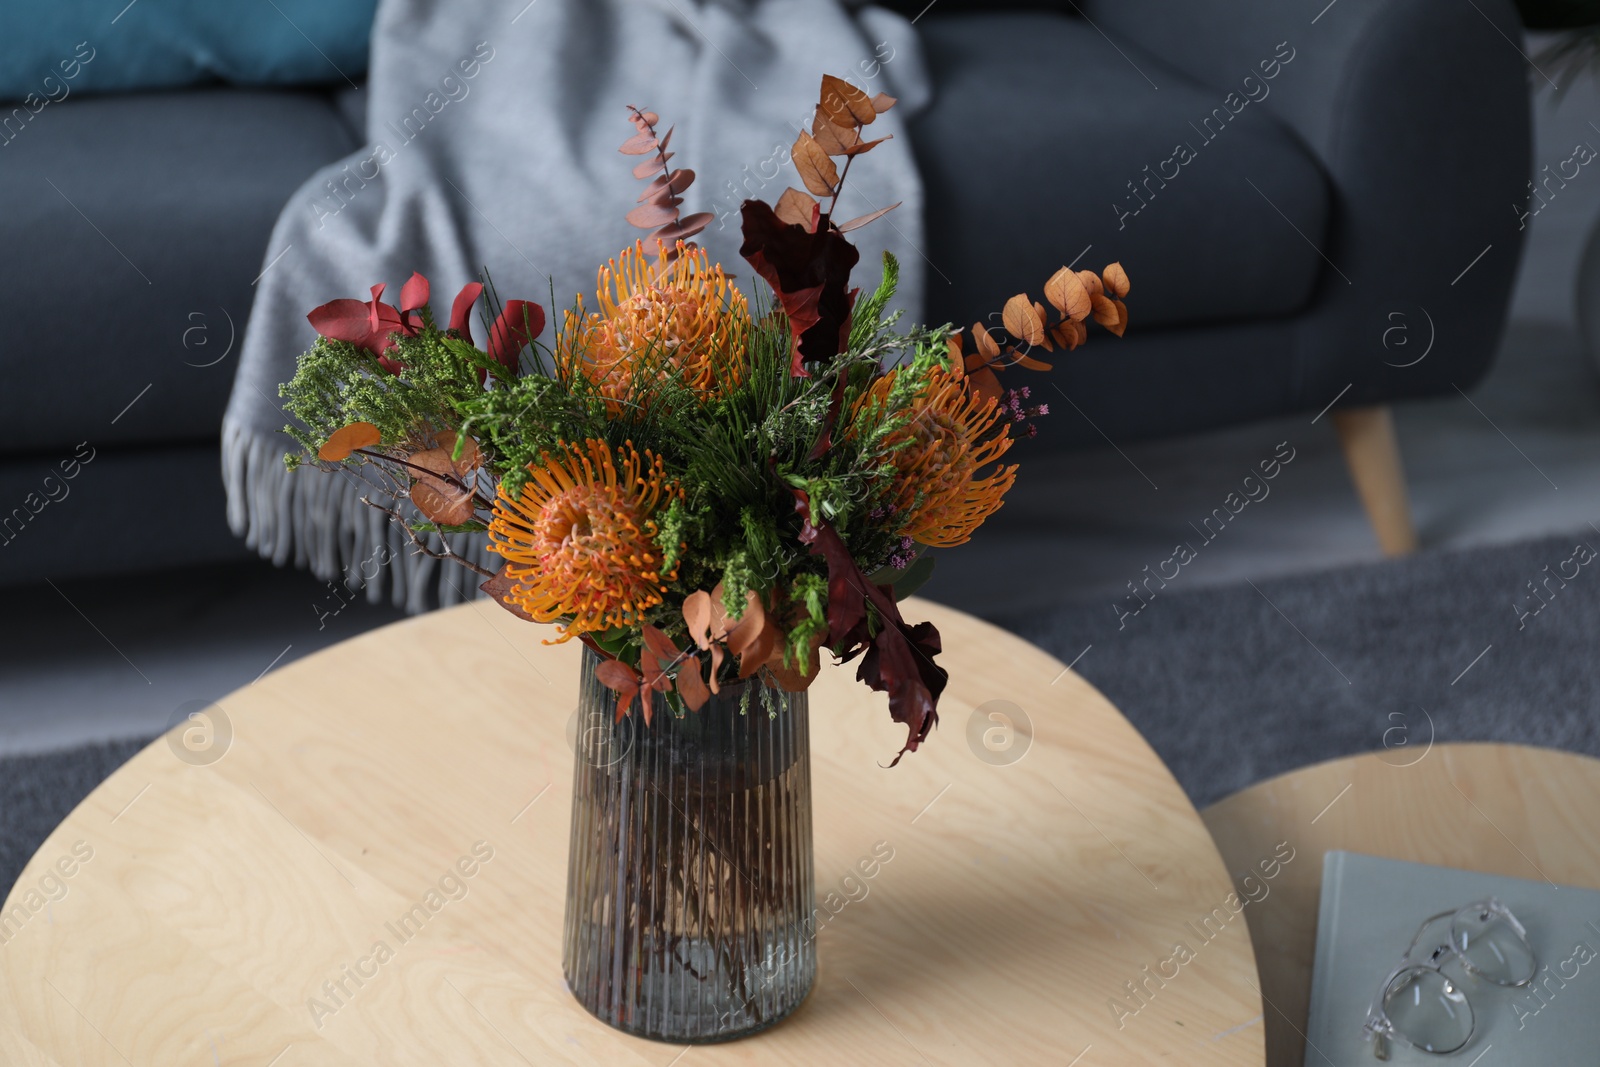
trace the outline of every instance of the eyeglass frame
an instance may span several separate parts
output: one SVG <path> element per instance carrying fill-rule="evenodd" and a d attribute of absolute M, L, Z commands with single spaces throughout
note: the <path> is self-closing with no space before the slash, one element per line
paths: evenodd
<path fill-rule="evenodd" d="M 1529 986 L 1538 973 L 1539 966 L 1537 954 L 1528 940 L 1526 929 L 1506 905 L 1493 895 L 1432 915 L 1421 923 L 1402 956 L 1402 962 L 1385 977 L 1369 1009 L 1363 1031 L 1372 1042 L 1374 1055 L 1379 1061 L 1388 1061 L 1388 1043 L 1398 1041 L 1411 1048 L 1434 1055 L 1452 1055 L 1465 1048 L 1476 1034 L 1477 1011 L 1473 1010 L 1464 990 L 1460 990 L 1463 1001 L 1472 1012 L 1469 1032 L 1460 1046 L 1439 1053 L 1417 1045 L 1394 1024 L 1383 1005 L 1392 986 L 1399 977 L 1413 971 L 1434 971 L 1444 980 L 1446 993 L 1458 990 L 1456 982 L 1442 970 L 1443 964 L 1453 959 L 1458 960 L 1467 974 L 1503 988 L 1523 988 Z M 1482 909 L 1504 920 L 1528 950 L 1533 966 L 1526 978 L 1515 982 L 1498 982 L 1484 974 L 1456 945 L 1454 918 L 1469 909 Z M 1434 947 L 1425 963 L 1414 962 L 1412 956 L 1427 929 L 1445 917 L 1451 919 L 1450 936 L 1445 944 Z"/>

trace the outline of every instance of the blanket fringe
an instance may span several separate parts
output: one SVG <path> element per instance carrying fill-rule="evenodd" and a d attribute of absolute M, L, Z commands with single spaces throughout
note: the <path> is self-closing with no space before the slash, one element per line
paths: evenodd
<path fill-rule="evenodd" d="M 279 434 L 264 436 L 229 418 L 224 421 L 221 443 L 222 474 L 227 497 L 227 515 L 230 529 L 263 557 L 282 567 L 293 565 L 327 582 L 342 579 L 350 589 L 363 589 L 370 604 L 390 603 L 414 615 L 481 597 L 480 578 L 466 568 L 422 554 L 387 515 L 361 502 L 362 495 L 390 507 L 395 500 L 356 480 L 311 469 L 290 472 L 284 467 L 285 439 Z M 451 534 L 445 539 L 452 551 L 481 566 L 496 570 L 502 561 L 488 552 L 484 534 Z M 439 550 L 442 538 L 435 533 L 425 538 L 431 549 Z"/>

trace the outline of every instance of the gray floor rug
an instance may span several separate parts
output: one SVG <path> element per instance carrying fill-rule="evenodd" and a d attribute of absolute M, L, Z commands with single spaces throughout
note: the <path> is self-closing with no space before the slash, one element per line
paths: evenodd
<path fill-rule="evenodd" d="M 1599 533 L 1475 550 L 1426 553 L 1401 561 L 1347 568 L 1271 581 L 1183 592 L 1181 575 L 1139 607 L 1138 601 L 1065 605 L 1048 614 L 995 620 L 1077 666 L 1148 738 L 1199 807 L 1268 776 L 1326 758 L 1388 748 L 1397 762 L 1413 758 L 1430 739 L 1514 741 L 1600 755 L 1600 669 L 1595 665 L 1600 618 Z M 0 760 L 0 885 L 10 886 L 46 835 L 94 786 L 141 747 L 141 742 L 121 742 Z"/>
<path fill-rule="evenodd" d="M 1600 532 L 1587 528 L 1580 534 L 1489 548 L 1420 554 L 1409 559 L 1191 592 L 1180 592 L 1181 574 L 1164 590 L 1152 579 L 1145 607 L 1133 599 L 1063 607 L 1050 614 L 995 620 L 1070 662 L 1120 709 L 1160 753 L 1198 807 L 1262 779 L 1326 758 L 1389 748 L 1393 763 L 1415 759 L 1429 741 L 1495 740 L 1553 747 L 1600 756 L 1600 557 Z"/>

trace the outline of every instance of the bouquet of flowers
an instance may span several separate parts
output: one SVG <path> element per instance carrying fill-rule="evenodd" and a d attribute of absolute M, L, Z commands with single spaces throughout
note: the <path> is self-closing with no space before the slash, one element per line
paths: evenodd
<path fill-rule="evenodd" d="M 845 235 L 895 207 L 839 222 L 833 212 L 853 160 L 883 144 L 866 129 L 896 101 L 825 76 L 812 127 L 795 141 L 791 157 L 806 191 L 790 188 L 775 203 L 743 202 L 741 255 L 772 292 L 741 291 L 693 240 L 712 216 L 679 212 L 694 172 L 671 166 L 670 135 L 651 111 L 629 109 L 635 134 L 621 146 L 648 185 L 627 218 L 649 235 L 599 269 L 593 310 L 580 297 L 546 341 L 546 310 L 472 282 L 456 293 L 445 325 L 431 313 L 429 281 L 414 273 L 391 306 L 375 284 L 368 300 L 338 299 L 309 313 L 319 336 L 281 392 L 304 453 L 285 460 L 364 475 L 385 497 L 365 500 L 405 525 L 417 550 L 479 570 L 484 591 L 521 618 L 556 625 L 556 641 L 578 638 L 602 657 L 596 678 L 616 693 L 619 719 L 637 703 L 648 727 L 655 692 L 678 714 L 699 709 L 722 684 L 757 674 L 791 692 L 814 681 L 822 648 L 842 662 L 859 659 L 857 679 L 887 694 L 891 716 L 910 730 L 902 755 L 929 735 L 945 680 L 936 628 L 902 619 L 899 603 L 932 569 L 925 548 L 962 545 L 1001 504 L 1017 472 L 1004 458 L 1047 407 L 998 377 L 1010 367 L 1049 370 L 1036 353 L 1083 344 L 1090 318 L 1120 337 L 1127 323 L 1128 276 L 1116 262 L 1100 273 L 1060 268 L 1042 287 L 1048 306 L 1019 293 L 1004 304 L 1001 337 L 982 326 L 897 329 L 899 315 L 887 313 L 899 270 L 887 254 L 878 286 L 864 297 L 849 281 L 860 255 Z M 438 534 L 482 530 L 504 564 L 496 573 L 461 559 Z M 484 303 L 485 350 L 475 346 L 473 312 Z"/>

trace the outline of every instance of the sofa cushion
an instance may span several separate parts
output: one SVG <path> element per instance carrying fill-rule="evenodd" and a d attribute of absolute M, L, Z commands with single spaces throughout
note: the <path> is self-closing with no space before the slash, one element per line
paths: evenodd
<path fill-rule="evenodd" d="M 48 108 L 0 150 L 0 247 L 12 252 L 0 259 L 0 315 L 12 332 L 0 354 L 0 450 L 36 452 L 88 440 L 98 448 L 119 442 L 173 442 L 215 439 L 236 366 L 239 344 L 274 222 L 295 189 L 318 167 L 352 150 L 356 142 L 324 94 L 207 89 L 178 93 L 75 99 Z M 292 251 L 273 269 L 293 269 Z"/>
<path fill-rule="evenodd" d="M 12 3 L 0 6 L 0 100 L 63 100 L 76 93 L 166 89 L 218 82 L 239 86 L 274 86 L 353 83 L 365 76 L 375 0 L 274 0 L 268 3 L 219 3 L 215 0 L 146 0 L 142 3 L 108 3 L 103 0 L 51 0 L 47 3 Z"/>
<path fill-rule="evenodd" d="M 937 8 L 918 22 L 936 84 L 936 100 L 910 123 L 913 147 L 926 184 L 928 318 L 966 326 L 983 317 L 997 325 L 1005 298 L 1022 290 L 1041 300 L 1043 281 L 1063 263 L 1096 269 L 1119 259 L 1132 275 L 1132 317 L 1135 329 L 1289 315 L 1304 307 L 1325 264 L 1315 245 L 1324 245 L 1331 195 L 1321 166 L 1287 129 L 1249 101 L 1244 84 L 1205 87 L 1126 44 L 1113 44 L 1086 21 L 1042 13 L 938 14 Z M 1271 82 L 1255 78 L 1248 91 L 1270 94 Z M 1279 64 L 1277 78 L 1294 77 L 1292 61 Z"/>

